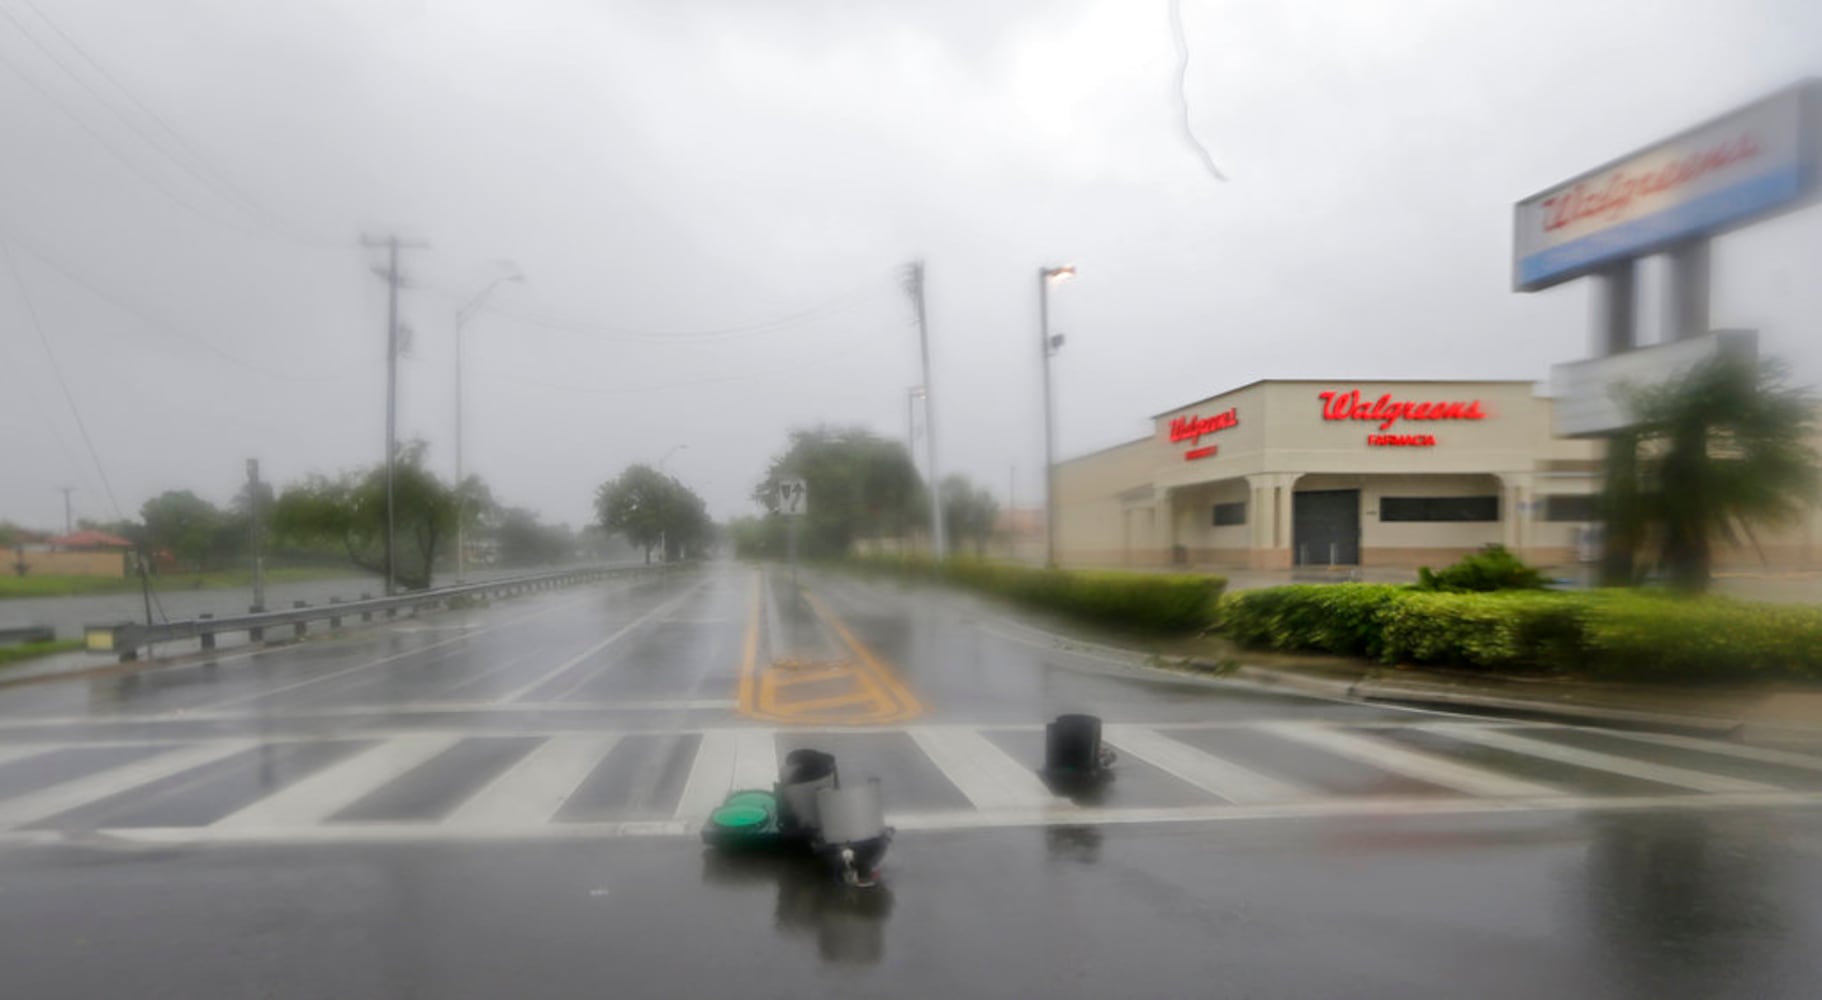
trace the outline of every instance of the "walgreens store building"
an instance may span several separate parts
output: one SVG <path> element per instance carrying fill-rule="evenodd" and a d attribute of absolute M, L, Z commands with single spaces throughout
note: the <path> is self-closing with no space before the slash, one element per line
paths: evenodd
<path fill-rule="evenodd" d="M 1533 382 L 1331 382 L 1267 379 L 1157 415 L 1151 435 L 1058 465 L 1058 557 L 1065 563 L 1084 565 L 1187 565 L 1268 569 L 1305 565 L 1436 566 L 1490 543 L 1501 543 L 1535 564 L 1564 565 L 1586 557 L 1587 528 L 1595 521 L 1601 459 L 1598 442 L 1554 437 L 1550 399 L 1539 396 Z"/>

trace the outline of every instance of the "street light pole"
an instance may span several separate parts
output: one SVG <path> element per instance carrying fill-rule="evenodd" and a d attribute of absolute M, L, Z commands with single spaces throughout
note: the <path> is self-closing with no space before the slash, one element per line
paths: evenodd
<path fill-rule="evenodd" d="M 1054 442 L 1054 411 L 1051 381 L 1051 358 L 1061 343 L 1061 337 L 1053 339 L 1049 331 L 1048 308 L 1049 289 L 1053 280 L 1065 280 L 1076 272 L 1072 265 L 1039 268 L 1040 344 L 1042 371 L 1042 397 L 1044 413 L 1045 471 L 1045 564 L 1047 568 L 1055 568 L 1058 518 Z"/>
<path fill-rule="evenodd" d="M 463 333 L 465 326 L 478 312 L 489 295 L 502 283 L 524 281 L 523 275 L 515 265 L 510 265 L 509 272 L 496 277 L 457 312 L 455 319 L 455 374 L 454 399 L 455 418 L 454 437 L 456 502 L 457 506 L 456 547 L 456 583 L 464 583 L 466 547 L 466 498 L 463 456 Z"/>

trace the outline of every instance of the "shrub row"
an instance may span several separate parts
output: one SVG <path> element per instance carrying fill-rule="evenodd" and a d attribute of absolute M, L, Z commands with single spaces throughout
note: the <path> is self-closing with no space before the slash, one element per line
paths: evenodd
<path fill-rule="evenodd" d="M 1513 672 L 1565 673 L 1626 680 L 1822 680 L 1822 608 L 1757 604 L 1714 598 L 1687 599 L 1641 593 L 1561 593 L 1541 592 L 1437 593 L 1386 584 L 1291 585 L 1228 595 L 1218 604 L 1217 628 L 1242 645 L 1284 651 L 1315 651 L 1397 662 Z"/>
<path fill-rule="evenodd" d="M 1053 570 L 961 558 L 937 562 L 921 557 L 859 556 L 848 559 L 847 566 L 869 573 L 945 581 L 1030 606 L 1109 626 L 1151 632 L 1189 632 L 1212 625 L 1216 606 L 1226 581 L 1219 576 L 1105 571 Z"/>

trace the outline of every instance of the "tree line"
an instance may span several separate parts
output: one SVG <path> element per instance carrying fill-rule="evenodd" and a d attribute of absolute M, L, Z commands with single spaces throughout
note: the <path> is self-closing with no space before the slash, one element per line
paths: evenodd
<path fill-rule="evenodd" d="M 780 509 L 779 483 L 799 477 L 806 483 L 807 505 L 799 527 L 799 551 L 808 558 L 833 558 L 845 555 L 859 538 L 903 538 L 930 530 L 929 486 L 920 475 L 904 443 L 862 428 L 822 426 L 791 431 L 785 449 L 774 456 L 750 495 L 767 513 L 733 520 L 728 527 L 737 554 L 750 558 L 776 558 L 787 554 L 789 523 Z M 991 538 L 1000 507 L 991 492 L 958 475 L 950 475 L 938 485 L 948 536 L 956 552 L 971 548 L 980 555 Z"/>

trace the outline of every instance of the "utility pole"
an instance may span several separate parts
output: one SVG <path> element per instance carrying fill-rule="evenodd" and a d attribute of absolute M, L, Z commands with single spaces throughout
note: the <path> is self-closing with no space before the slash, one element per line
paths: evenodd
<path fill-rule="evenodd" d="M 1054 441 L 1054 414 L 1051 383 L 1051 357 L 1061 345 L 1061 336 L 1053 338 L 1049 331 L 1048 311 L 1049 289 L 1053 280 L 1067 279 L 1075 274 L 1073 266 L 1066 265 L 1055 267 L 1041 267 L 1038 272 L 1038 286 L 1040 309 L 1040 345 L 1043 375 L 1043 394 L 1045 457 L 1045 564 L 1047 568 L 1056 568 L 1056 542 L 1058 519 Z"/>
<path fill-rule="evenodd" d="M 250 533 L 252 604 L 250 610 L 256 613 L 265 611 L 260 495 L 259 461 L 255 458 L 246 459 L 246 470 L 248 482 Z"/>
<path fill-rule="evenodd" d="M 65 513 L 65 534 L 67 535 L 73 532 L 73 525 L 71 495 L 76 487 L 65 486 L 59 488 L 63 494 Z"/>
<path fill-rule="evenodd" d="M 396 417 L 397 362 L 399 350 L 398 296 L 401 280 L 398 265 L 401 248 L 422 248 L 428 245 L 421 241 L 403 241 L 396 234 L 385 238 L 362 237 L 362 245 L 366 247 L 385 247 L 388 251 L 387 268 L 379 274 L 388 281 L 387 377 L 385 475 L 385 536 L 384 559 L 386 596 L 394 595 L 396 588 L 396 528 L 395 505 Z"/>
<path fill-rule="evenodd" d="M 939 485 L 940 479 L 936 449 L 932 383 L 924 288 L 924 265 L 921 260 L 908 264 L 905 286 L 914 304 L 919 333 L 923 378 L 922 384 L 925 421 L 925 435 L 930 493 L 933 557 L 940 561 L 946 557 L 946 536 Z"/>

